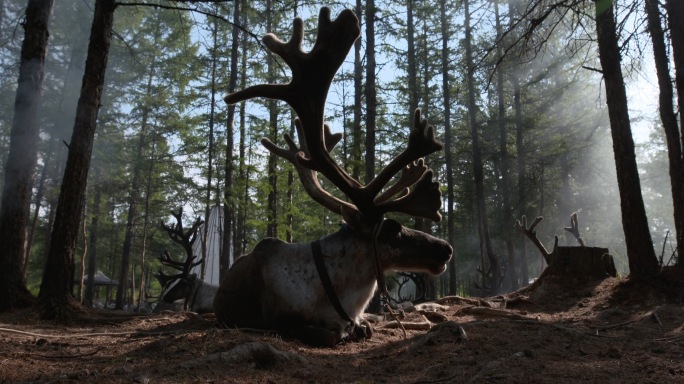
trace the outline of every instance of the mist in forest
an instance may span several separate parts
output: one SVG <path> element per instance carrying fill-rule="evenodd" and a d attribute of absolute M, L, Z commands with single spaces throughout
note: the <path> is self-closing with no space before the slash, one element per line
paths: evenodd
<path fill-rule="evenodd" d="M 235 255 L 245 254 L 272 230 L 281 239 L 307 242 L 337 230 L 341 220 L 313 202 L 298 183 L 290 163 L 271 159 L 258 140 L 265 136 L 284 147 L 283 133 L 294 133 L 293 112 L 283 103 L 255 100 L 237 106 L 232 131 L 226 123 L 232 41 L 233 2 L 193 4 L 201 13 L 160 7 L 130 6 L 118 8 L 91 164 L 76 271 L 80 274 L 80 253 L 97 251 L 97 268 L 109 276 L 118 277 L 127 223 L 133 228 L 130 277 L 135 281 L 146 275 L 150 292 L 158 292 L 159 284 L 148 276 L 160 267 L 156 256 L 167 250 L 182 258 L 182 252 L 160 229 L 159 222 L 171 222 L 170 212 L 183 206 L 187 223 L 203 215 L 208 206 L 230 204 L 235 215 L 230 232 Z M 523 235 L 511 230 L 524 213 L 529 221 L 544 216 L 536 235 L 551 250 L 556 234 L 560 245 L 577 245 L 576 240 L 564 231 L 573 212 L 578 212 L 581 234 L 587 245 L 609 248 L 620 274 L 628 271 L 610 127 L 595 43 L 586 40 L 588 34 L 565 23 L 541 45 L 513 47 L 501 58 L 495 46 L 507 42 L 498 38 L 493 3 L 471 0 L 476 114 L 482 155 L 487 219 L 494 249 L 507 271 L 516 271 L 518 281 L 504 285 L 503 290 L 524 286 L 523 268 L 531 280 L 542 271 L 541 255 Z M 428 226 L 431 233 L 447 239 L 447 216 L 453 214 L 456 266 L 439 280 L 439 292 L 447 292 L 448 274 L 455 272 L 463 293 L 478 294 L 472 285 L 482 278 L 476 270 L 482 262 L 474 196 L 472 148 L 469 119 L 463 6 L 447 4 L 447 74 L 443 73 L 440 13 L 436 3 L 414 2 L 410 34 L 406 5 L 391 2 L 377 2 L 376 49 L 368 53 L 364 18 L 358 64 L 353 47 L 329 91 L 326 121 L 345 137 L 333 154 L 350 174 L 365 175 L 362 152 L 366 150 L 364 118 L 368 111 L 366 94 L 354 97 L 367 88 L 365 67 L 371 54 L 377 61 L 376 172 L 406 146 L 413 106 L 422 107 L 442 142 L 445 138 L 444 78 L 449 81 L 451 146 L 454 212 L 447 212 L 446 154 L 438 153 L 427 159 L 442 185 L 444 220 Z M 45 259 L 85 64 L 94 1 L 57 2 L 51 22 L 43 101 L 40 111 L 41 139 L 32 200 L 28 288 L 37 290 Z M 237 89 L 264 82 L 287 83 L 290 74 L 283 60 L 267 52 L 257 38 L 270 31 L 287 41 L 295 14 L 305 19 L 306 48 L 312 47 L 319 5 L 274 2 L 267 11 L 265 1 L 243 3 L 240 40 L 237 52 Z M 639 141 L 637 146 L 642 188 L 656 253 L 668 261 L 675 245 L 666 149 L 655 109 L 635 111 Z M 4 170 L 9 143 L 22 32 L 20 24 L 25 1 L 9 0 L 0 3 L 0 103 L 0 164 Z M 650 67 L 635 65 L 627 78 L 628 86 L 638 88 Z M 500 2 L 498 13 L 503 28 L 509 26 L 508 2 Z M 507 235 L 515 244 L 515 264 L 506 261 Z M 516 111 L 513 76 L 520 82 L 520 110 Z M 499 120 L 504 120 L 506 159 L 502 155 Z M 355 63 L 363 68 L 361 88 L 355 88 Z M 498 81 L 502 81 L 504 117 L 499 115 Z M 639 57 L 634 49 L 630 63 L 653 60 L 646 52 Z M 527 265 L 523 265 L 519 254 L 522 242 L 527 242 Z M 355 3 L 331 6 L 333 17 L 345 6 L 355 9 Z M 97 230 L 97 243 L 86 246 L 87 237 Z M 525 156 L 524 177 L 519 178 L 518 162 Z M 510 212 L 503 212 L 504 193 L 510 201 Z M 406 225 L 412 225 L 408 217 L 397 217 Z M 100 220 L 96 229 L 92 226 L 94 216 Z"/>

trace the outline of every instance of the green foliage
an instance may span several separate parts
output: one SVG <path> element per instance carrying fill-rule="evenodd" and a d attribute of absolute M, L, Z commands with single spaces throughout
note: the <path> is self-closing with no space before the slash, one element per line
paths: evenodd
<path fill-rule="evenodd" d="M 91 236 L 95 191 L 102 191 L 96 246 L 86 252 L 96 252 L 98 269 L 117 278 L 129 202 L 140 206 L 135 218 L 134 265 L 137 282 L 142 271 L 138 261 L 145 245 L 145 271 L 157 269 L 156 255 L 174 247 L 158 225 L 169 220 L 169 211 L 184 207 L 188 220 L 204 213 L 206 189 L 211 190 L 211 204 L 228 203 L 234 211 L 235 255 L 247 252 L 266 235 L 268 212 L 267 199 L 274 186 L 268 182 L 268 153 L 258 141 L 264 136 L 285 147 L 282 135 L 292 129 L 292 113 L 284 103 L 276 104 L 276 133 L 269 121 L 270 100 L 252 100 L 237 106 L 233 131 L 227 130 L 227 107 L 222 100 L 228 91 L 232 26 L 225 20 L 231 20 L 234 2 L 195 5 L 220 17 L 150 6 L 119 6 L 115 16 L 115 28 L 91 165 L 86 206 L 86 236 Z M 478 126 L 483 154 L 486 200 L 495 253 L 505 255 L 504 237 L 522 211 L 530 217 L 545 216 L 537 235 L 550 248 L 555 234 L 562 235 L 572 212 L 579 211 L 582 235 L 588 244 L 607 247 L 616 255 L 625 255 L 608 127 L 602 100 L 600 76 L 582 67 L 597 67 L 592 46 L 578 43 L 583 33 L 572 24 L 559 25 L 559 32 L 548 36 L 543 52 L 511 50 L 503 61 L 495 56 L 496 35 L 492 3 L 474 0 L 473 42 L 477 65 L 474 69 Z M 33 290 L 38 286 L 66 153 L 78 98 L 92 11 L 87 2 L 57 2 L 51 32 L 41 122 L 43 129 L 37 184 L 43 167 L 47 170 L 29 264 L 28 283 Z M 452 147 L 447 149 L 453 156 L 455 243 L 460 291 L 469 291 L 468 282 L 475 278 L 481 252 L 475 209 L 470 129 L 467 115 L 462 21 L 463 9 L 456 4 L 447 4 L 450 31 L 448 73 L 450 83 Z M 377 2 L 376 22 L 378 74 L 377 171 L 404 149 L 412 122 L 407 55 L 406 3 Z M 283 40 L 289 40 L 295 13 L 304 19 L 304 49 L 312 48 L 320 3 L 272 3 L 272 30 L 266 31 L 265 1 L 244 3 L 240 26 L 249 32 L 240 35 L 238 89 L 272 80 L 281 84 L 290 80 L 288 66 L 276 55 L 270 56 L 257 37 L 272 31 Z M 437 4 L 413 1 L 417 96 L 439 139 L 444 137 L 440 23 Z M 291 163 L 276 159 L 276 201 L 278 237 L 307 242 L 337 230 L 341 218 L 314 203 L 301 186 Z M 12 116 L 19 47 L 21 28 L 17 28 L 25 1 L 4 0 L 0 22 L 0 163 L 4 165 Z M 666 173 L 667 156 L 659 134 L 642 151 L 642 182 L 655 242 L 662 244 L 666 231 L 673 231 L 669 185 Z M 352 169 L 353 52 L 331 86 L 326 115 L 333 131 L 348 134 L 333 154 L 340 164 Z M 521 80 L 521 131 L 527 164 L 521 186 L 518 181 L 515 110 L 511 72 Z M 503 189 L 498 123 L 502 117 L 507 129 L 505 143 L 511 165 L 509 192 L 514 212 L 503 212 Z M 427 160 L 445 187 L 445 153 L 436 153 Z M 498 116 L 496 73 L 503 70 L 505 116 Z M 234 166 L 230 201 L 224 201 L 226 163 Z M 212 182 L 208 186 L 209 126 L 213 123 Z M 538 272 L 539 256 L 530 250 L 528 266 L 509 266 Z M 429 223 L 433 234 L 446 238 L 446 212 L 442 223 Z M 268 74 L 267 58 L 275 59 L 276 74 Z M 233 140 L 232 158 L 226 158 L 229 135 Z M 501 6 L 501 24 L 509 24 L 507 11 Z M 322 180 L 324 186 L 339 197 L 339 192 Z M 573 240 L 561 235 L 561 243 L 572 244 Z M 78 254 L 82 253 L 85 242 L 80 238 Z M 333 5 L 333 17 L 343 5 Z M 409 218 L 400 218 L 406 225 L 413 225 Z M 528 207 L 520 207 L 522 195 Z M 362 52 L 364 64 L 369 52 Z"/>

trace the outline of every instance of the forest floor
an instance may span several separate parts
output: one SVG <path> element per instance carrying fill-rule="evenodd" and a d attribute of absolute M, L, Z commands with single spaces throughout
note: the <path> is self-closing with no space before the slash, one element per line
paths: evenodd
<path fill-rule="evenodd" d="M 32 310 L 1 314 L 0 322 L 0 383 L 58 383 L 81 382 L 118 383 L 450 383 L 684 383 L 684 306 L 670 295 L 667 287 L 633 283 L 625 279 L 611 278 L 590 284 L 549 279 L 534 289 L 492 298 L 449 298 L 419 312 L 408 312 L 401 322 L 407 330 L 406 338 L 394 319 L 376 323 L 372 340 L 337 345 L 333 348 L 312 348 L 292 340 L 284 340 L 276 335 L 252 331 L 220 329 L 210 316 L 203 317 L 190 313 L 165 313 L 133 317 L 113 313 L 81 319 L 66 325 L 38 321 Z"/>

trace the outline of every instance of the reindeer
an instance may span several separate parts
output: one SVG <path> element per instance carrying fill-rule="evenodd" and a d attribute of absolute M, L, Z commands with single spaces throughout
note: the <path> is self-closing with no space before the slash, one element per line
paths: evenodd
<path fill-rule="evenodd" d="M 446 241 L 416 230 L 404 227 L 394 220 L 383 217 L 388 212 L 398 212 L 435 221 L 440 221 L 441 195 L 438 182 L 433 181 L 433 172 L 424 164 L 423 157 L 442 149 L 443 145 L 435 140 L 433 126 L 428 126 L 419 109 L 415 112 L 413 129 L 410 134 L 407 147 L 382 170 L 370 183 L 363 185 L 349 175 L 331 158 L 331 152 L 343 135 L 332 133 L 324 121 L 324 106 L 328 90 L 334 76 L 360 32 L 358 20 L 351 10 L 344 10 L 331 22 L 329 8 L 321 8 L 318 24 L 318 37 L 311 51 L 306 53 L 301 50 L 304 23 L 298 18 L 294 20 L 292 39 L 286 43 L 269 33 L 262 41 L 274 53 L 280 56 L 292 70 L 291 83 L 278 85 L 256 85 L 229 95 L 225 99 L 229 105 L 256 97 L 264 97 L 286 101 L 298 114 L 295 122 L 301 147 L 288 135 L 283 136 L 289 148 L 280 148 L 266 138 L 261 141 L 268 150 L 292 163 L 304 188 L 311 198 L 331 211 L 342 216 L 346 222 L 338 232 L 310 243 L 290 244 L 277 239 L 267 238 L 258 243 L 250 254 L 238 258 L 223 280 L 214 301 L 214 310 L 218 320 L 226 326 L 271 329 L 314 346 L 333 346 L 345 338 L 352 340 L 372 337 L 372 328 L 361 317 L 378 286 L 385 292 L 383 272 L 395 270 L 441 274 L 452 256 L 452 248 Z M 321 174 L 350 200 L 346 202 L 323 189 L 317 175 Z M 383 189 L 399 171 L 401 175 L 390 188 Z"/>
<path fill-rule="evenodd" d="M 203 282 L 196 274 L 191 273 L 192 269 L 203 263 L 203 258 L 196 261 L 197 257 L 193 255 L 193 245 L 197 237 L 197 230 L 203 222 L 200 218 L 196 219 L 192 226 L 186 233 L 182 227 L 182 207 L 177 214 L 172 211 L 172 215 L 176 218 L 177 223 L 172 226 L 161 223 L 162 227 L 173 241 L 181 245 L 185 251 L 186 257 L 185 261 L 175 261 L 167 250 L 159 258 L 161 263 L 180 272 L 174 275 L 166 275 L 160 269 L 156 275 L 162 287 L 161 301 L 168 304 L 184 299 L 184 309 L 199 313 L 206 313 L 213 312 L 213 301 L 219 287 Z"/>

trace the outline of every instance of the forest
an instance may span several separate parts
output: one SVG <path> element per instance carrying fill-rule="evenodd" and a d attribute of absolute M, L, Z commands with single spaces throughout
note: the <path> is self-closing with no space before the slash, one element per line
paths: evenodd
<path fill-rule="evenodd" d="M 267 50 L 259 38 L 269 32 L 287 40 L 295 17 L 304 19 L 305 45 L 313 42 L 319 7 L 330 6 L 333 16 L 346 7 L 355 10 L 363 31 L 332 82 L 326 106 L 326 123 L 344 138 L 334 153 L 357 180 L 368 180 L 406 144 L 414 110 L 420 107 L 446 148 L 426 159 L 442 185 L 442 222 L 432 223 L 399 216 L 395 219 L 449 241 L 455 252 L 446 273 L 428 281 L 422 297 L 432 299 L 447 295 L 480 296 L 511 292 L 532 282 L 545 267 L 544 258 L 515 227 L 516 220 L 544 217 L 535 235 L 549 247 L 556 234 L 560 245 L 575 245 L 576 239 L 563 230 L 576 212 L 583 242 L 609 249 L 620 275 L 650 276 L 661 267 L 680 265 L 683 167 L 679 106 L 684 88 L 675 21 L 681 10 L 676 1 L 549 1 L 539 0 L 333 3 L 286 1 L 90 1 L 60 2 L 5 0 L 0 3 L 0 60 L 1 64 L 0 144 L 3 196 L 0 222 L 2 279 L 1 310 L 23 305 L 21 297 L 42 297 L 55 290 L 93 304 L 93 287 L 82 283 L 98 271 L 119 281 L 108 300 L 119 310 L 157 299 L 162 288 L 153 274 L 162 267 L 158 257 L 166 251 L 183 256 L 159 223 L 173 223 L 172 213 L 181 209 L 186 226 L 218 205 L 222 211 L 221 268 L 226 268 L 263 238 L 274 237 L 291 242 L 311 241 L 338 229 L 341 218 L 312 203 L 297 181 L 295 167 L 262 148 L 261 137 L 284 146 L 283 133 L 294 133 L 294 113 L 286 103 L 264 100 L 228 105 L 222 100 L 227 94 L 254 84 L 288 82 L 288 66 Z M 613 29 L 602 29 L 606 14 Z M 603 39 L 615 42 L 612 53 Z"/>
<path fill-rule="evenodd" d="M 681 382 L 684 332 L 684 167 L 682 117 L 684 87 L 684 2 L 679 0 L 512 0 L 303 2 L 296 0 L 0 0 L 0 378 L 0 382 L 41 382 L 412 383 Z"/>

